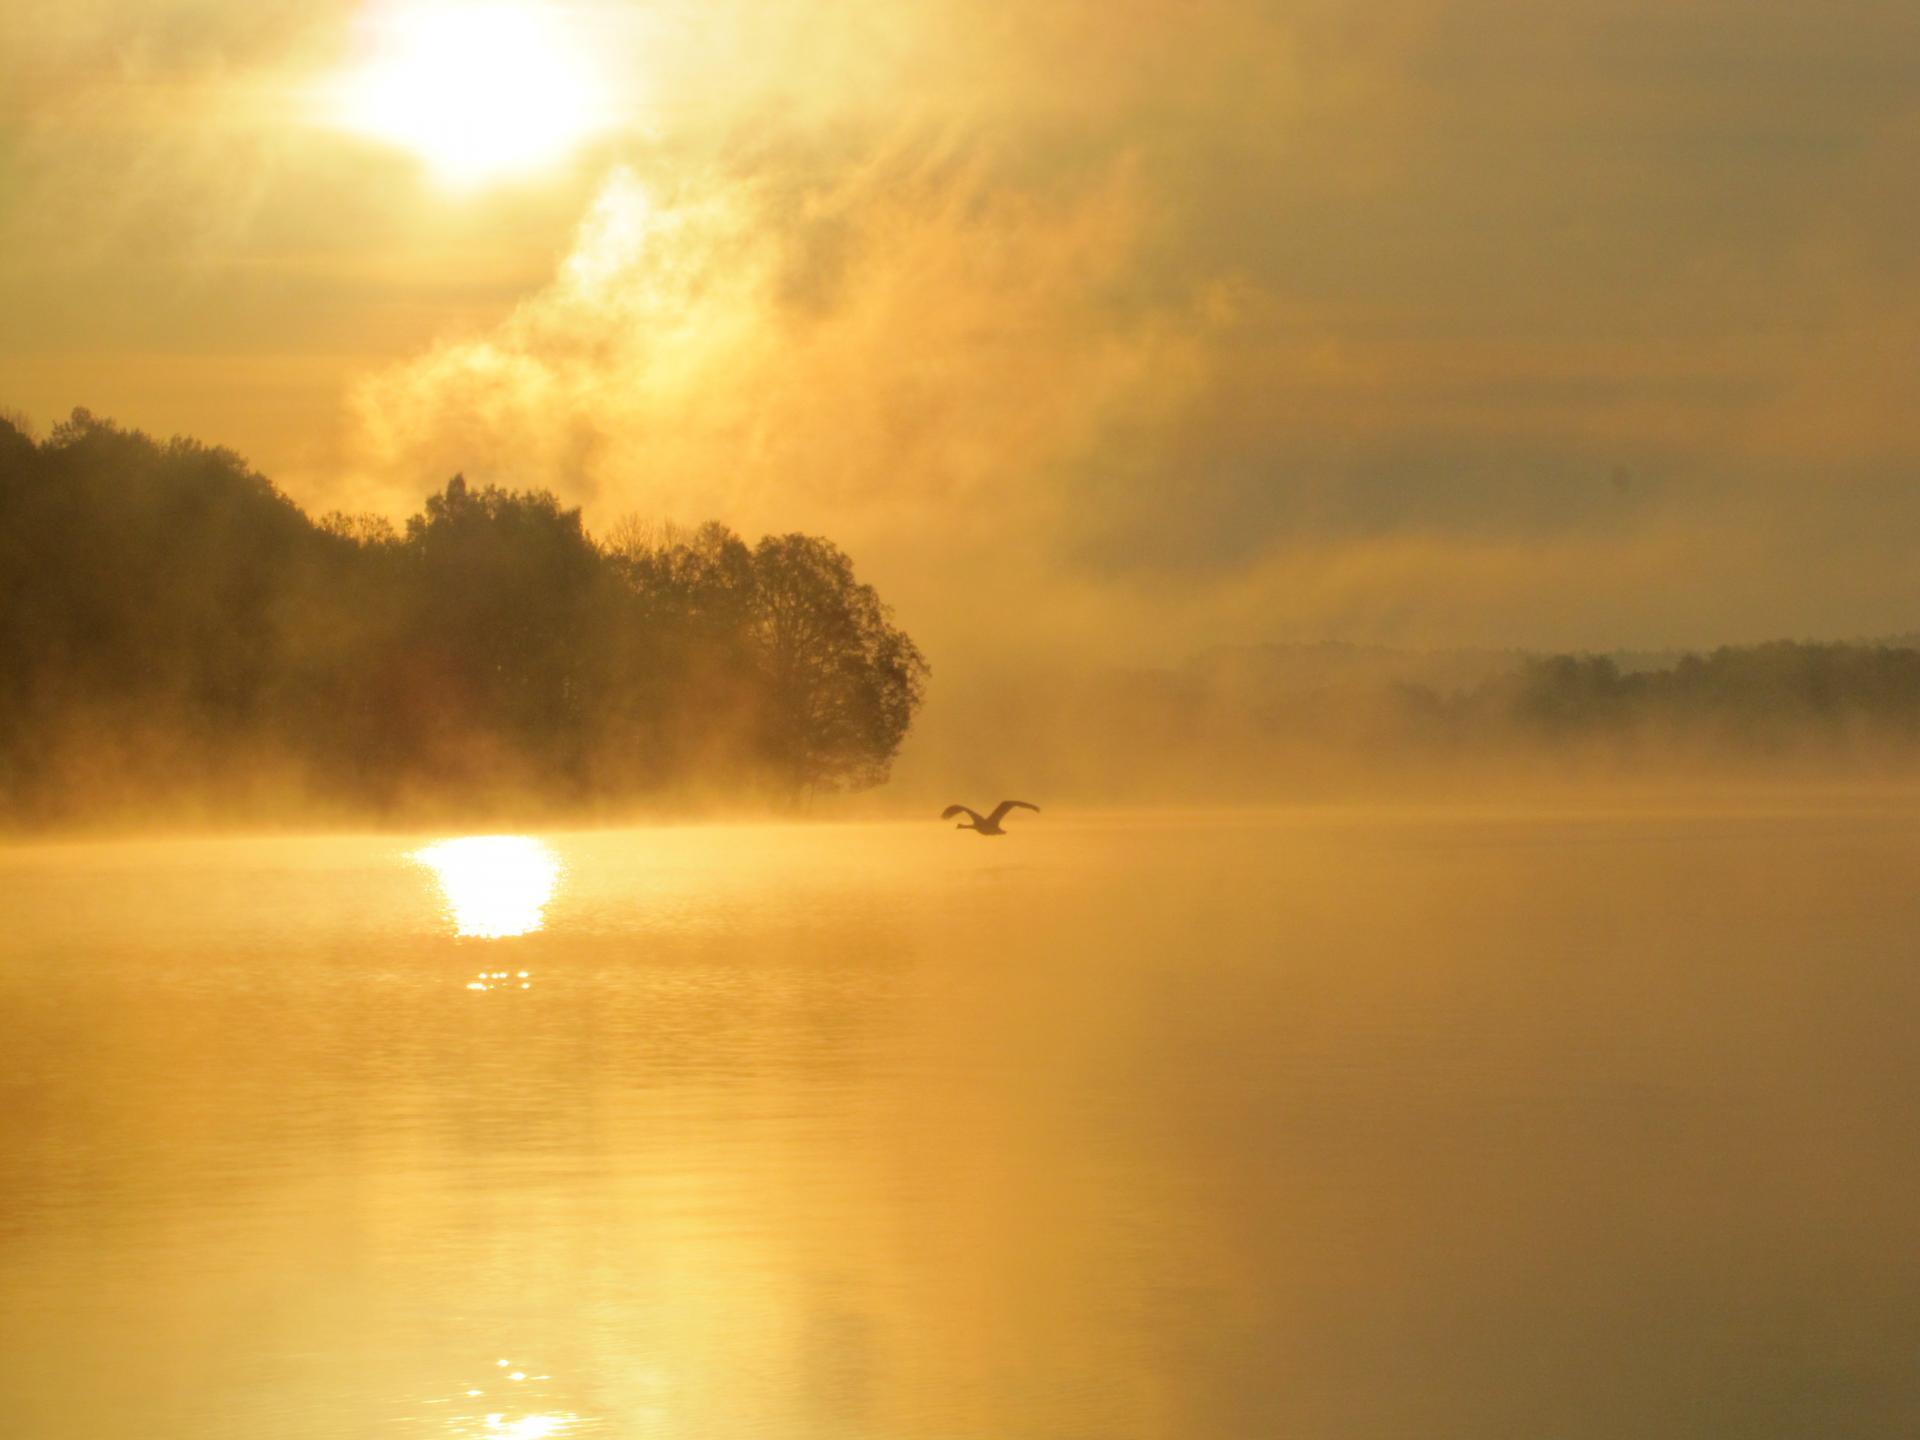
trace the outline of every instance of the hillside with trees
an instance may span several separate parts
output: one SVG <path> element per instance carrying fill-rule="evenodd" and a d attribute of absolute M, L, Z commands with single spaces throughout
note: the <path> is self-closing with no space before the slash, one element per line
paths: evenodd
<path fill-rule="evenodd" d="M 791 533 L 750 544 L 718 523 L 689 532 L 627 524 L 601 542 L 549 492 L 449 483 L 400 529 L 378 517 L 331 514 L 316 522 L 232 452 L 183 439 L 161 442 L 78 411 L 41 442 L 0 419 L 0 813 L 16 821 L 47 822 L 129 810 L 265 811 L 300 802 L 343 813 L 480 810 L 514 804 L 559 809 L 699 794 L 776 800 L 882 784 L 920 704 L 928 664 L 830 540 Z"/>

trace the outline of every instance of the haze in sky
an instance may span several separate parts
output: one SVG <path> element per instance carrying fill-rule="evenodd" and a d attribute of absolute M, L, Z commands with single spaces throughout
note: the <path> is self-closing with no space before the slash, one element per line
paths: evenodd
<path fill-rule="evenodd" d="M 1909 628 L 1920 594 L 1909 541 L 1920 518 L 1912 343 L 1920 317 L 1920 12 L 1903 0 L 1574 0 L 1548 7 L 1479 0 L 999 4 L 978 0 L 442 6 L 423 0 L 290 4 L 244 0 L 33 1 L 11 12 L 0 83 L 0 394 L 42 431 L 77 404 L 146 430 L 232 444 L 306 506 L 408 513 L 450 476 L 552 488 L 599 529 L 627 514 L 834 535 L 950 676 L 987 652 L 1172 659 L 1212 644 L 1311 639 L 1579 648 L 1870 635 Z"/>

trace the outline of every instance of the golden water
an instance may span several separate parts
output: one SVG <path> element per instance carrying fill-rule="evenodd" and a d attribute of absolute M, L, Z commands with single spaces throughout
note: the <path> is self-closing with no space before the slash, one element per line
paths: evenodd
<path fill-rule="evenodd" d="M 49 845 L 0 851 L 0 1435 L 36 1440 L 335 1440 L 380 1436 L 1131 1440 L 1890 1436 L 1920 1431 L 1920 817 L 1810 813 L 1656 817 L 1409 815 L 1038 817 L 991 841 L 928 825 L 668 828 L 587 834 Z"/>

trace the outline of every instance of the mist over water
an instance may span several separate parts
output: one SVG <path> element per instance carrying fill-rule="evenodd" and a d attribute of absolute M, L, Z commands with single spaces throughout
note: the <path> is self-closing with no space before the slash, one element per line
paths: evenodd
<path fill-rule="evenodd" d="M 0 850 L 0 1050 L 8 1055 L 0 1193 L 0 1430 L 50 1440 L 398 1435 L 1330 1437 L 1888 1436 L 1920 1422 L 1920 1239 L 1910 1127 L 1920 1081 L 1912 1040 L 1920 810 L 1890 803 L 1826 807 L 1687 812 L 1352 811 L 1041 816 L 1001 840 L 928 825 L 691 827 L 569 833 L 47 845 Z"/>

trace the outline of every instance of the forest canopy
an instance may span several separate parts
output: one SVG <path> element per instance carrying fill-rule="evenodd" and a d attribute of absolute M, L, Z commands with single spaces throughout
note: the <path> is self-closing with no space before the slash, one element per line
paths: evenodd
<path fill-rule="evenodd" d="M 789 533 L 750 544 L 717 522 L 690 531 L 628 522 L 600 541 L 552 493 L 449 481 L 402 529 L 377 516 L 328 515 L 316 522 L 232 452 L 180 438 L 161 443 L 78 410 L 40 442 L 0 418 L 0 811 L 20 820 L 54 820 L 136 805 L 220 808 L 286 804 L 290 792 L 340 811 L 485 808 L 508 802 L 564 807 L 697 793 L 782 799 L 883 783 L 921 700 L 929 665 L 846 555 L 825 538 Z"/>

